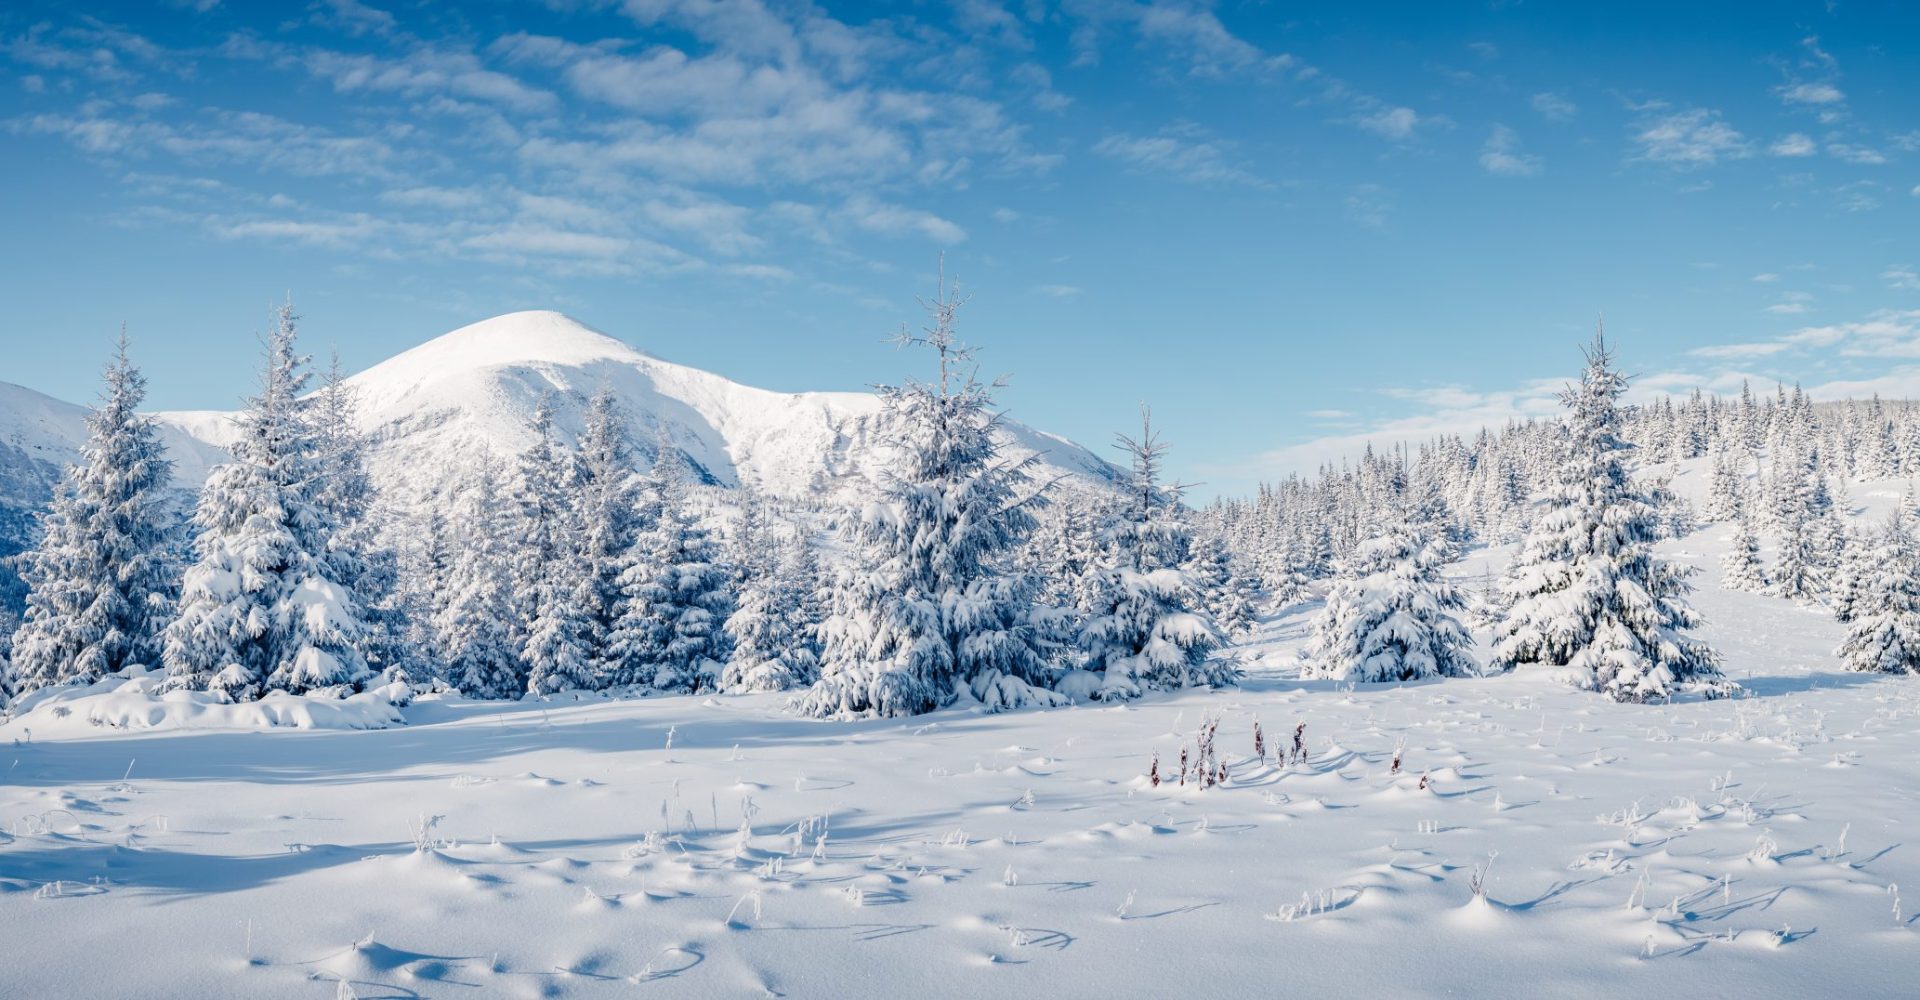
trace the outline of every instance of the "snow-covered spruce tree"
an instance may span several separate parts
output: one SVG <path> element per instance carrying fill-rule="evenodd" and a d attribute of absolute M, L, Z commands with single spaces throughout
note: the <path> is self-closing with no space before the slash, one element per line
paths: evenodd
<path fill-rule="evenodd" d="M 554 439 L 552 398 L 543 398 L 534 415 L 535 444 L 521 457 L 514 519 L 520 544 L 513 556 L 512 575 L 523 628 L 518 638 L 529 693 L 541 695 L 596 686 L 590 642 L 590 582 L 584 570 L 582 531 L 576 508 L 569 502 L 581 477 L 578 455 Z"/>
<path fill-rule="evenodd" d="M 1118 445 L 1131 456 L 1131 471 L 1127 503 L 1109 528 L 1108 561 L 1098 578 L 1098 590 L 1081 632 L 1086 669 L 1099 678 L 1090 695 L 1103 701 L 1135 698 L 1147 691 L 1228 684 L 1237 675 L 1232 663 L 1210 658 L 1223 640 L 1207 612 L 1196 604 L 1190 583 L 1180 568 L 1188 559 L 1189 532 L 1180 515 L 1180 484 L 1162 486 L 1158 478 L 1166 447 L 1151 427 L 1149 411 L 1142 406 L 1143 430 L 1139 439 L 1118 435 Z"/>
<path fill-rule="evenodd" d="M 401 590 L 398 553 L 380 542 L 371 512 L 377 495 L 366 469 L 366 438 L 359 430 L 354 392 L 341 370 L 336 352 L 323 376 L 320 390 L 306 403 L 311 407 L 319 474 L 313 490 L 313 501 L 336 528 L 329 539 L 328 555 L 334 578 L 353 591 L 365 631 L 359 644 L 371 670 L 403 674 L 414 653 L 407 642 L 410 630 L 405 611 L 406 597 Z"/>
<path fill-rule="evenodd" d="M 1453 613 L 1465 607 L 1460 593 L 1442 574 L 1443 550 L 1404 517 L 1396 517 L 1339 561 L 1325 605 L 1314 621 L 1312 640 L 1302 652 L 1304 676 L 1365 682 L 1402 681 L 1436 676 L 1455 677 L 1478 675 L 1480 669 L 1470 650 L 1473 639 Z"/>
<path fill-rule="evenodd" d="M 16 694 L 16 679 L 11 660 L 12 639 L 16 630 L 11 620 L 13 614 L 10 610 L 0 609 L 0 716 L 4 716 L 6 707 Z"/>
<path fill-rule="evenodd" d="M 1873 571 L 1872 563 L 1873 549 L 1871 538 L 1859 531 L 1845 531 L 1836 560 L 1834 578 L 1831 588 L 1830 605 L 1836 621 L 1844 624 L 1853 622 L 1856 618 Z"/>
<path fill-rule="evenodd" d="M 875 501 L 847 518 L 842 534 L 851 559 L 834 584 L 829 617 L 822 625 L 823 649 L 821 677 L 795 704 L 798 711 L 815 717 L 900 716 L 933 711 L 967 694 L 991 710 L 1063 702 L 1050 688 L 1055 671 L 1031 621 L 1037 582 L 1009 567 L 1013 551 L 1033 529 L 1040 497 L 1019 495 L 1030 485 L 1029 462 L 1006 462 L 993 435 L 997 420 L 990 410 L 994 386 L 977 381 L 971 349 L 956 339 L 953 319 L 962 302 L 943 283 L 938 296 L 927 304 L 933 323 L 921 336 L 901 335 L 901 343 L 931 348 L 938 360 L 938 381 L 882 387 L 882 425 L 892 447 L 893 463 L 880 480 Z"/>
<path fill-rule="evenodd" d="M 499 496 L 497 471 L 490 455 L 482 455 L 474 478 L 457 499 L 457 519 L 465 536 L 446 579 L 438 584 L 448 595 L 433 623 L 440 673 L 462 693 L 479 698 L 514 698 L 526 691 L 526 680 L 508 628 L 512 615 L 511 575 L 504 509 Z"/>
<path fill-rule="evenodd" d="M 1826 588 L 1827 560 L 1815 516 L 1803 509 L 1782 508 L 1781 515 L 1780 555 L 1772 577 L 1771 590 L 1774 595 L 1808 606 L 1821 604 Z"/>
<path fill-rule="evenodd" d="M 1581 381 L 1562 392 L 1567 411 L 1563 458 L 1545 511 L 1536 519 L 1508 574 L 1509 612 L 1497 630 L 1492 664 L 1497 670 L 1531 665 L 1567 669 L 1571 682 L 1622 701 L 1645 701 L 1693 690 L 1712 696 L 1728 693 L 1733 687 L 1721 674 L 1714 651 L 1686 633 L 1701 621 L 1687 601 L 1687 571 L 1652 554 L 1655 512 L 1631 482 L 1624 464 L 1629 447 L 1620 437 L 1621 412 L 1616 402 L 1627 386 L 1601 336 L 1596 334 Z"/>
<path fill-rule="evenodd" d="M 1473 628 L 1479 630 L 1493 630 L 1505 616 L 1507 610 L 1506 597 L 1499 578 L 1489 566 L 1485 571 L 1479 586 L 1468 600 L 1465 621 Z"/>
<path fill-rule="evenodd" d="M 260 389 L 236 419 L 238 435 L 232 449 L 234 461 L 215 470 L 204 488 L 195 514 L 194 563 L 183 576 L 179 614 L 166 631 L 163 657 L 171 686 L 210 690 L 233 701 L 251 700 L 272 689 L 301 693 L 358 683 L 370 673 L 359 645 L 364 629 L 352 590 L 334 576 L 329 543 L 335 527 L 312 495 L 321 474 L 314 430 L 299 396 L 307 381 L 306 358 L 297 353 L 295 319 L 290 304 L 279 309 L 267 341 Z"/>
<path fill-rule="evenodd" d="M 730 693 L 784 690 L 810 685 L 818 670 L 818 660 L 809 631 L 814 623 L 807 620 L 811 583 L 801 557 L 808 543 L 797 532 L 782 545 L 768 528 L 763 517 L 751 513 L 743 519 L 741 535 L 735 542 L 739 560 L 747 575 L 737 607 L 727 619 L 724 627 L 732 641 L 732 655 L 720 677 L 719 688 Z"/>
<path fill-rule="evenodd" d="M 1846 636 L 1836 652 L 1846 668 L 1857 671 L 1912 674 L 1920 673 L 1920 560 L 1908 515 L 1896 510 L 1873 537 L 1867 578 Z"/>
<path fill-rule="evenodd" d="M 651 681 L 653 669 L 616 635 L 629 611 L 630 596 L 625 583 L 632 574 L 643 571 L 653 555 L 640 544 L 640 536 L 653 522 L 635 469 L 623 415 L 610 387 L 602 387 L 588 401 L 578 451 L 578 465 L 570 500 L 579 530 L 578 565 L 583 574 L 576 592 L 583 614 L 582 635 L 588 649 L 592 675 L 587 686 L 596 689 Z"/>
<path fill-rule="evenodd" d="M 1738 517 L 1745 508 L 1744 502 L 1747 485 L 1744 470 L 1744 445 L 1716 446 L 1712 460 L 1708 497 L 1703 513 L 1706 519 L 1712 521 L 1728 521 Z"/>
<path fill-rule="evenodd" d="M 86 683 L 135 666 L 158 666 L 163 630 L 172 610 L 177 577 L 164 498 L 172 470 L 152 421 L 136 412 L 145 395 L 145 378 L 129 359 L 124 331 L 103 374 L 104 397 L 87 418 L 88 436 L 78 463 L 69 467 L 45 517 L 39 544 L 18 556 L 17 567 L 28 590 L 24 617 L 11 643 L 15 694 L 58 683 Z"/>
<path fill-rule="evenodd" d="M 654 511 L 651 524 L 639 534 L 636 548 L 646 554 L 620 576 L 623 604 L 609 643 L 622 661 L 637 666 L 632 683 L 650 683 L 655 689 L 692 692 L 715 690 L 732 641 L 724 626 L 733 609 L 731 574 L 709 532 L 698 524 L 689 510 L 685 479 L 687 471 L 678 451 L 664 441 L 647 484 Z"/>
<path fill-rule="evenodd" d="M 1311 577 L 1307 571 L 1310 560 L 1305 541 L 1297 540 L 1285 545 L 1270 562 L 1265 578 L 1265 584 L 1269 597 L 1269 607 L 1279 611 L 1311 599 Z"/>
<path fill-rule="evenodd" d="M 1768 586 L 1767 576 L 1761 559 L 1759 538 L 1750 517 L 1743 513 L 1735 516 L 1735 529 L 1726 552 L 1721 559 L 1722 585 L 1729 590 L 1757 593 L 1764 592 Z"/>
<path fill-rule="evenodd" d="M 1192 545 L 1189 560 L 1185 568 L 1200 605 L 1206 608 L 1222 636 L 1230 638 L 1250 631 L 1254 623 L 1254 604 L 1248 579 L 1240 573 L 1225 540 L 1216 534 L 1207 534 Z"/>

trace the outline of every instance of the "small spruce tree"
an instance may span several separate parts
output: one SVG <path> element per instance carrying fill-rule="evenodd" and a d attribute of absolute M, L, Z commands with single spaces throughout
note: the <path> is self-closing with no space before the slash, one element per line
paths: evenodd
<path fill-rule="evenodd" d="M 1432 677 L 1475 676 L 1481 671 L 1470 650 L 1474 640 L 1453 613 L 1465 606 L 1459 591 L 1442 575 L 1443 552 L 1404 517 L 1397 517 L 1339 561 L 1326 604 L 1315 620 L 1312 640 L 1303 651 L 1304 676 L 1366 682 L 1401 681 Z"/>
<path fill-rule="evenodd" d="M 1920 561 L 1910 521 L 1903 511 L 1895 511 L 1872 538 L 1867 576 L 1846 637 L 1835 652 L 1850 671 L 1920 674 Z"/>

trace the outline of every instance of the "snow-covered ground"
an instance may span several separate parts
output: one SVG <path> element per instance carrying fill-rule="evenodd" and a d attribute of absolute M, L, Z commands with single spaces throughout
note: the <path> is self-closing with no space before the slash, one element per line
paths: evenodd
<path fill-rule="evenodd" d="M 1272 620 L 1243 652 L 1252 674 L 1240 690 L 1153 697 L 1137 704 L 983 716 L 956 710 L 908 721 L 821 723 L 785 715 L 782 696 L 497 704 L 423 701 L 404 709 L 408 726 L 376 731 L 112 731 L 43 715 L 7 724 L 0 842 L 0 996 L 334 996 L 373 996 L 590 995 L 878 997 L 921 995 L 1621 995 L 1909 995 L 1919 947 L 1920 681 L 1839 673 L 1830 654 L 1841 630 L 1821 613 L 1717 588 L 1720 526 L 1666 548 L 1704 566 L 1697 601 L 1745 699 L 1652 706 L 1619 705 L 1530 675 L 1349 689 L 1291 679 L 1303 614 Z M 1213 713 L 1231 781 L 1208 790 L 1172 784 L 1180 750 Z M 1270 758 L 1305 721 L 1306 762 L 1278 768 Z M 1269 761 L 1252 759 L 1254 720 L 1265 730 Z M 1153 789 L 1144 777 L 1154 751 L 1169 783 Z M 1484 902 L 1470 888 L 1477 868 L 1486 871 Z"/>

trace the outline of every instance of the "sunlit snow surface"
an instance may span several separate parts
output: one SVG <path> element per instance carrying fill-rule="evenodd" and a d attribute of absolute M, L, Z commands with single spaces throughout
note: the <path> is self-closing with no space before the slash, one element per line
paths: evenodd
<path fill-rule="evenodd" d="M 1629 988 L 1896 995 L 1912 968 L 1920 927 L 1889 885 L 1920 886 L 1915 822 L 1920 683 L 1824 673 L 1835 627 L 1762 599 L 1713 594 L 1701 602 L 1723 619 L 1712 632 L 1757 694 L 1746 701 L 1624 707 L 1524 676 L 1342 692 L 1263 676 L 1232 692 L 991 718 L 954 712 L 909 722 L 825 724 L 784 717 L 778 696 L 543 705 L 415 704 L 410 727 L 383 731 L 110 733 L 56 741 L 7 727 L 9 778 L 0 793 L 0 923 L 9 929 L 0 995 L 328 995 L 342 976 L 360 996 L 409 995 L 600 995 L 654 982 L 663 995 L 893 996 L 992 989 L 1013 995 L 1122 994 L 1202 983 L 1234 995 L 1262 991 L 1601 995 Z M 1223 789 L 1146 788 L 1141 775 L 1156 748 L 1165 774 L 1207 711 L 1217 712 L 1233 778 Z M 1256 715 L 1274 746 L 1306 719 L 1307 764 L 1282 769 L 1249 760 Z M 1283 660 L 1297 622 L 1281 621 L 1258 651 Z M 1485 905 L 1471 905 L 1470 870 L 1494 855 Z M 409 828 L 437 815 L 421 854 Z M 1403 738 L 1403 774 L 1386 773 Z"/>
<path fill-rule="evenodd" d="M 1243 652 L 1253 672 L 1243 688 L 1106 706 L 982 717 L 959 709 L 908 721 L 822 723 L 785 716 L 782 696 L 531 703 L 415 702 L 403 727 L 372 731 L 112 731 L 44 714 L 0 727 L 0 928 L 5 928 L 0 996 L 336 996 L 468 996 L 1429 996 L 1908 996 L 1920 946 L 1920 679 L 1841 674 L 1830 654 L 1842 631 L 1821 613 L 1717 588 L 1721 526 L 1664 548 L 1700 565 L 1705 633 L 1751 696 L 1730 701 L 1623 707 L 1532 675 L 1344 690 L 1291 678 L 1308 608 L 1270 622 Z M 1231 782 L 1213 790 L 1145 783 L 1151 752 L 1168 778 L 1207 713 L 1216 713 Z M 1304 720 L 1307 761 L 1281 769 L 1270 758 Z M 1865 506 L 1884 508 L 1900 484 L 1854 491 Z M 1254 719 L 1265 730 L 1269 762 L 1251 759 Z M 1469 882 L 1491 860 L 1482 901 Z M 1485 552 L 1459 568 L 1472 584 Z M 1403 740 L 1402 774 L 1388 771 Z"/>

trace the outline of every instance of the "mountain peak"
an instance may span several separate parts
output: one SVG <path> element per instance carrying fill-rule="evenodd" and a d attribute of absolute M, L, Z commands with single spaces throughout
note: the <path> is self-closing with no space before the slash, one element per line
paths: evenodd
<path fill-rule="evenodd" d="M 631 362 L 643 360 L 647 356 L 626 343 L 598 331 L 563 313 L 549 310 L 529 310 L 499 315 L 449 332 L 398 355 L 354 377 L 355 382 L 412 381 L 451 370 L 522 364 L 579 365 L 600 361 Z"/>

